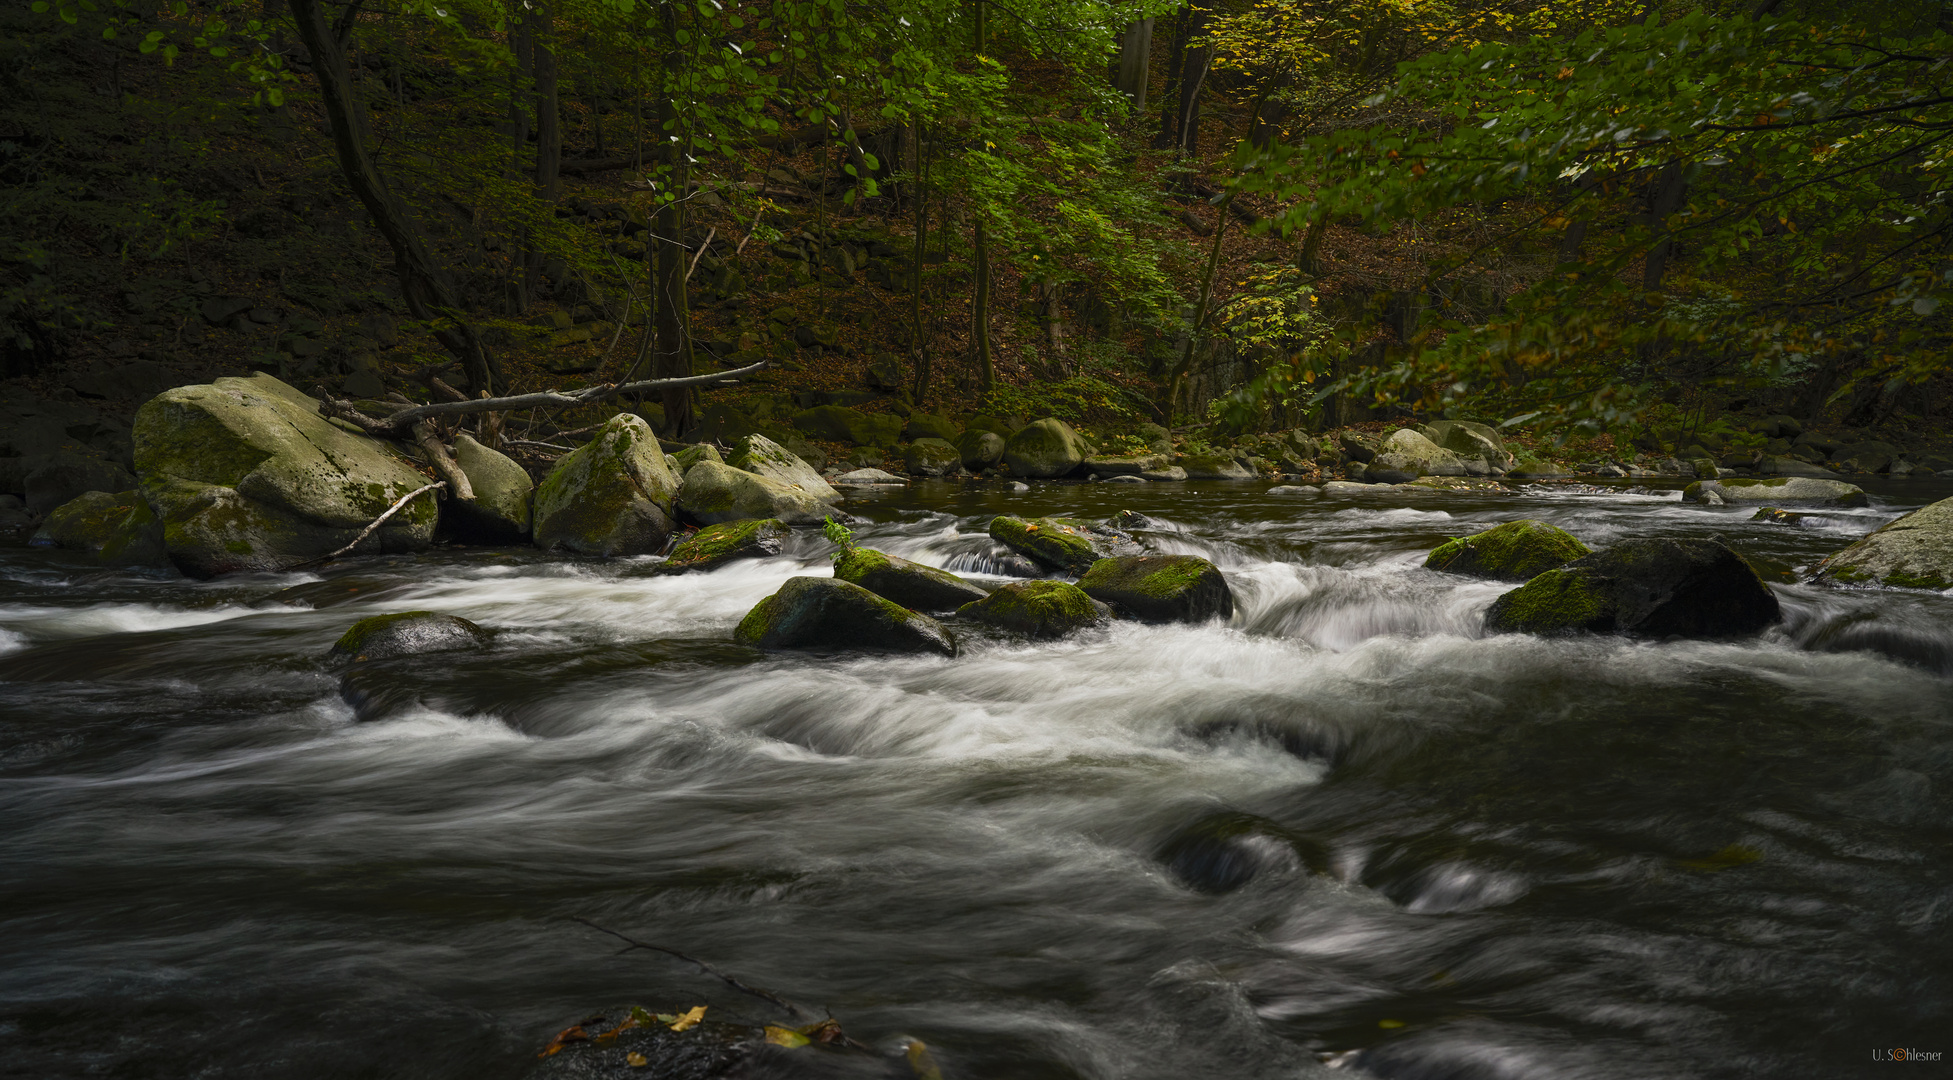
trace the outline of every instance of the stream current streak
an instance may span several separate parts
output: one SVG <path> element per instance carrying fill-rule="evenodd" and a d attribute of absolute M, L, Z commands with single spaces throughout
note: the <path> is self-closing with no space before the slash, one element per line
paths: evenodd
<path fill-rule="evenodd" d="M 1550 519 L 1596 546 L 1627 536 L 1719 536 L 1759 558 L 1800 567 L 1947 489 L 1892 484 L 1871 507 L 1791 528 L 1632 490 L 1285 500 L 1246 485 L 1050 486 L 1019 496 L 932 484 L 858 503 L 860 543 L 981 578 L 1002 566 L 983 530 L 991 514 L 1154 514 L 1150 546 L 1214 559 L 1237 592 L 1231 626 L 1132 625 L 1036 646 L 969 635 L 959 659 L 761 655 L 728 643 L 738 617 L 792 574 L 828 572 L 818 537 L 787 557 L 682 577 L 649 577 L 652 560 L 571 563 L 532 552 L 453 552 L 307 574 L 205 583 L 95 571 L 46 551 L 0 550 L 0 1076 L 516 1077 L 556 1028 L 618 1001 L 772 1021 L 764 1006 L 672 960 L 615 950 L 571 915 L 674 947 L 833 1015 L 877 1047 L 919 1036 L 951 1077 L 1296 1077 L 1327 1069 L 1403 1078 L 1894 1076 L 1884 1048 L 1953 1051 L 1953 596 L 1779 586 L 1787 623 L 1754 641 L 1662 643 L 1483 635 L 1479 616 L 1503 587 L 1421 570 L 1434 544 L 1520 515 Z M 383 720 L 357 724 L 320 657 L 355 618 L 411 608 L 454 612 L 498 631 L 494 649 L 422 667 Z M 1250 822 L 1249 833 L 1201 849 L 1200 825 Z"/>

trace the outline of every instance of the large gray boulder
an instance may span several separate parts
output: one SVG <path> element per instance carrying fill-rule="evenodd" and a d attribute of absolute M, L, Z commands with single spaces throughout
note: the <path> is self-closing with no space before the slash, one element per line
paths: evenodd
<path fill-rule="evenodd" d="M 1423 476 L 1462 476 L 1467 474 L 1465 463 L 1459 455 L 1438 446 L 1412 428 L 1401 428 L 1384 440 L 1375 458 L 1369 462 L 1364 472 L 1364 478 L 1371 483 L 1405 483 Z"/>
<path fill-rule="evenodd" d="M 1498 432 L 1489 425 L 1469 421 L 1437 420 L 1423 426 L 1421 432 L 1431 443 L 1464 459 L 1481 458 L 1489 465 L 1500 468 L 1509 467 L 1513 460 Z"/>
<path fill-rule="evenodd" d="M 1523 582 L 1589 554 L 1592 549 L 1562 529 L 1536 519 L 1521 519 L 1503 523 L 1479 533 L 1449 540 L 1432 551 L 1424 564 L 1427 569 L 1485 579 Z"/>
<path fill-rule="evenodd" d="M 1913 511 L 1827 558 L 1819 567 L 1818 579 L 1849 584 L 1877 584 L 1898 587 L 1940 590 L 1953 589 L 1953 499 L 1945 499 Z"/>
<path fill-rule="evenodd" d="M 473 489 L 473 500 L 450 499 L 441 506 L 446 526 L 459 538 L 469 543 L 510 544 L 525 542 L 531 534 L 533 482 L 523 466 L 463 433 L 454 438 L 456 462 Z"/>
<path fill-rule="evenodd" d="M 133 432 L 135 461 L 142 494 L 159 520 L 168 558 L 186 574 L 202 578 L 241 570 L 276 570 L 323 556 L 347 544 L 397 500 L 429 482 L 394 445 L 356 433 L 318 415 L 318 401 L 266 374 L 175 388 L 153 398 L 138 411 Z M 415 498 L 360 544 L 358 552 L 420 551 L 431 542 L 438 514 L 434 493 Z"/>
<path fill-rule="evenodd" d="M 832 578 L 794 577 L 748 612 L 735 630 L 735 640 L 765 649 L 865 650 L 955 656 L 957 646 L 948 632 L 935 620 L 879 596 L 860 586 Z"/>
<path fill-rule="evenodd" d="M 490 634 L 477 624 L 460 617 L 426 611 L 410 611 L 368 617 L 355 622 L 338 640 L 327 655 L 329 659 L 340 663 L 391 659 L 428 653 L 480 649 L 490 642 Z"/>
<path fill-rule="evenodd" d="M 651 554 L 661 551 L 675 526 L 671 515 L 679 483 L 647 422 L 633 414 L 619 414 L 607 422 L 592 441 L 562 459 L 535 491 L 533 511 L 534 542 L 538 547 L 587 555 L 612 556 Z"/>
<path fill-rule="evenodd" d="M 1183 455 L 1176 459 L 1174 466 L 1182 471 L 1184 480 L 1250 480 L 1256 478 L 1256 473 L 1231 456 L 1222 454 L 1193 454 Z M 1146 477 L 1157 469 L 1141 469 L 1135 475 Z"/>
<path fill-rule="evenodd" d="M 753 434 L 740 439 L 724 462 L 734 467 L 802 490 L 822 501 L 837 502 L 843 497 L 809 463 L 791 451 L 763 435 Z"/>
<path fill-rule="evenodd" d="M 1840 480 L 1804 477 L 1780 477 L 1767 479 L 1737 478 L 1697 481 L 1684 488 L 1684 498 L 1691 501 L 1739 504 L 1775 505 L 1785 503 L 1862 507 L 1868 505 L 1868 497 L 1860 487 Z"/>
<path fill-rule="evenodd" d="M 837 511 L 832 504 L 801 488 L 717 462 L 701 461 L 685 473 L 677 504 L 679 510 L 696 521 L 709 524 L 745 519 L 777 519 L 789 525 L 818 525 Z"/>
<path fill-rule="evenodd" d="M 1013 475 L 1031 478 L 1055 478 L 1065 476 L 1079 469 L 1090 451 L 1083 438 L 1067 424 L 1054 418 L 1044 418 L 1028 425 L 1014 434 L 1006 443 L 1003 456 Z"/>
<path fill-rule="evenodd" d="M 1640 539 L 1625 541 L 1543 573 L 1497 599 L 1486 613 L 1487 630 L 1554 635 L 1582 632 L 1615 633 L 1652 637 L 1723 637 L 1755 634 L 1781 618 L 1777 599 L 1747 559 L 1714 540 Z"/>

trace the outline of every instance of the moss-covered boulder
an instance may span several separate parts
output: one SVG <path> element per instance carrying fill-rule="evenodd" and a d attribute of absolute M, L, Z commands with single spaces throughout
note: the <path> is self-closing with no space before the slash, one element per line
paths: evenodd
<path fill-rule="evenodd" d="M 1414 429 L 1402 428 L 1390 434 L 1382 443 L 1377 454 L 1367 465 L 1363 476 L 1371 483 L 1405 483 L 1427 475 L 1452 476 L 1466 475 L 1465 463 L 1457 454 L 1439 447 Z"/>
<path fill-rule="evenodd" d="M 1030 424 L 1013 434 L 1006 443 L 1003 456 L 1013 475 L 1031 478 L 1055 478 L 1065 476 L 1079 469 L 1090 450 L 1083 438 L 1067 424 L 1054 418 L 1046 418 Z"/>
<path fill-rule="evenodd" d="M 905 425 L 903 433 L 904 437 L 913 440 L 932 438 L 953 443 L 963 429 L 951 419 L 945 416 L 917 412 L 910 415 Z"/>
<path fill-rule="evenodd" d="M 678 545 L 664 563 L 655 568 L 654 574 L 675 574 L 712 570 L 731 562 L 747 559 L 766 558 L 779 555 L 792 530 L 780 519 L 743 519 L 706 526 Z"/>
<path fill-rule="evenodd" d="M 1777 505 L 1787 503 L 1859 507 L 1868 505 L 1867 495 L 1860 487 L 1843 481 L 1810 477 L 1775 477 L 1771 478 L 1729 478 L 1718 480 L 1701 480 L 1690 484 L 1683 490 L 1686 501 L 1713 502 L 1712 493 L 1724 503 Z"/>
<path fill-rule="evenodd" d="M 916 440 L 905 449 L 904 462 L 907 472 L 916 477 L 937 478 L 959 472 L 962 464 L 962 456 L 955 446 L 944 440 L 935 438 L 922 438 Z"/>
<path fill-rule="evenodd" d="M 450 499 L 441 505 L 445 527 L 465 543 L 510 544 L 525 542 L 531 534 L 533 482 L 525 469 L 507 456 L 480 444 L 467 434 L 458 434 L 454 441 L 457 464 L 467 478 L 475 496 L 472 500 Z"/>
<path fill-rule="evenodd" d="M 1034 638 L 1057 638 L 1091 626 L 1103 625 L 1111 619 L 1110 608 L 1070 583 L 1047 580 L 1009 582 L 981 600 L 966 604 L 958 609 L 959 616 Z"/>
<path fill-rule="evenodd" d="M 793 414 L 791 421 L 793 426 L 811 438 L 866 446 L 891 447 L 898 443 L 904 426 L 901 417 L 885 414 L 870 414 L 849 407 L 826 405 L 812 408 Z"/>
<path fill-rule="evenodd" d="M 1953 499 L 1944 499 L 1907 514 L 1827 558 L 1819 567 L 1818 579 L 1847 584 L 1877 584 L 1896 587 L 1940 590 L 1953 589 Z"/>
<path fill-rule="evenodd" d="M 1591 553 L 1592 549 L 1560 528 L 1533 518 L 1503 523 L 1471 536 L 1452 539 L 1432 551 L 1424 564 L 1427 569 L 1493 580 L 1522 582 Z"/>
<path fill-rule="evenodd" d="M 132 490 L 119 493 L 88 492 L 52 510 L 29 542 L 35 546 L 49 546 L 93 555 L 107 566 L 167 566 L 160 524 L 139 492 Z"/>
<path fill-rule="evenodd" d="M 1504 468 L 1512 462 L 1512 457 L 1497 430 L 1486 424 L 1467 421 L 1437 420 L 1423 426 L 1420 431 L 1431 443 L 1462 458 L 1483 458 L 1489 465 Z"/>
<path fill-rule="evenodd" d="M 263 374 L 171 389 L 148 401 L 137 413 L 132 434 L 140 490 L 159 520 L 168 558 L 188 575 L 205 578 L 232 571 L 278 569 L 326 555 L 347 543 L 398 499 L 430 482 L 395 446 L 351 431 L 319 415 L 317 400 Z M 433 493 L 414 500 L 361 543 L 358 552 L 420 551 L 432 541 L 438 513 Z"/>
<path fill-rule="evenodd" d="M 563 458 L 535 490 L 533 518 L 534 540 L 537 547 L 586 555 L 614 556 L 652 554 L 662 550 L 673 529 L 673 501 L 680 485 L 648 424 L 635 414 L 619 414 L 607 422 L 592 441 Z"/>
<path fill-rule="evenodd" d="M 1110 526 L 1073 519 L 1050 518 L 1024 519 L 1000 515 L 991 521 L 988 532 L 993 539 L 1045 567 L 1082 576 L 1098 559 L 1139 553 L 1141 547 L 1131 536 Z"/>
<path fill-rule="evenodd" d="M 803 489 L 721 463 L 700 462 L 686 472 L 677 505 L 679 510 L 691 519 L 707 524 L 746 519 L 774 518 L 791 525 L 817 525 L 836 512 L 832 504 Z"/>
<path fill-rule="evenodd" d="M 959 452 L 962 466 L 968 471 L 976 472 L 995 467 L 1003 460 L 1006 444 L 1004 437 L 993 432 L 972 428 L 958 436 L 954 443 Z"/>
<path fill-rule="evenodd" d="M 703 442 L 685 446 L 669 457 L 675 462 L 674 471 L 681 476 L 694 465 L 704 461 L 723 464 L 725 460 L 719 452 L 716 446 L 708 442 Z"/>
<path fill-rule="evenodd" d="M 1125 457 L 1088 457 L 1084 464 L 1086 470 L 1102 477 L 1125 476 L 1138 477 L 1145 473 L 1165 469 L 1170 463 L 1170 458 L 1164 454 L 1145 454 Z"/>
<path fill-rule="evenodd" d="M 1202 622 L 1215 618 L 1228 619 L 1234 612 L 1234 598 L 1223 574 L 1208 560 L 1192 555 L 1139 555 L 1102 559 L 1094 563 L 1078 584 L 1086 594 L 1146 622 Z"/>
<path fill-rule="evenodd" d="M 477 624 L 460 617 L 426 611 L 409 611 L 368 617 L 352 624 L 330 650 L 329 659 L 342 662 L 382 660 L 421 654 L 482 648 L 490 642 L 490 634 Z"/>
<path fill-rule="evenodd" d="M 956 655 L 956 644 L 947 630 L 935 620 L 879 596 L 855 584 L 831 578 L 795 577 L 749 611 L 735 630 L 735 640 L 764 649 L 861 650 Z"/>
<path fill-rule="evenodd" d="M 753 434 L 739 440 L 725 462 L 733 467 L 771 479 L 791 487 L 796 487 L 823 501 L 835 502 L 841 499 L 840 493 L 824 479 L 810 463 L 793 451 L 763 435 Z"/>
<path fill-rule="evenodd" d="M 1256 478 L 1256 473 L 1231 456 L 1218 454 L 1187 454 L 1176 459 L 1175 466 L 1183 471 L 1185 480 L 1251 480 Z M 1150 470 L 1141 470 L 1136 475 L 1145 476 Z"/>
<path fill-rule="evenodd" d="M 1625 541 L 1543 573 L 1497 599 L 1485 615 L 1490 631 L 1557 635 L 1583 631 L 1655 637 L 1723 637 L 1754 634 L 1780 619 L 1778 600 L 1748 561 L 1721 543 L 1711 540 L 1642 539 Z"/>
<path fill-rule="evenodd" d="M 988 595 L 985 590 L 949 572 L 864 548 L 853 548 L 835 562 L 835 578 L 858 585 L 900 605 L 920 611 L 949 611 Z"/>

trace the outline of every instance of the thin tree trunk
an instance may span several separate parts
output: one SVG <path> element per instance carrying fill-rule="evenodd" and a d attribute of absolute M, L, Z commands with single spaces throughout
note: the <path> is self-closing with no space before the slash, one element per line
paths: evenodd
<path fill-rule="evenodd" d="M 921 406 L 925 400 L 932 374 L 929 344 L 924 335 L 922 315 L 923 285 L 923 260 L 926 248 L 928 216 L 927 211 L 926 161 L 921 147 L 922 125 L 916 124 L 911 129 L 915 146 L 915 189 L 914 196 L 915 232 L 911 272 L 913 276 L 910 317 L 910 340 L 916 375 L 915 396 L 917 405 Z"/>
<path fill-rule="evenodd" d="M 1185 51 L 1184 68 L 1181 79 L 1176 144 L 1184 154 L 1198 155 L 1199 97 L 1212 60 L 1213 48 L 1205 45 L 1196 47 L 1190 46 Z M 1190 42 L 1204 32 L 1208 13 L 1206 9 L 1197 7 L 1192 9 L 1188 37 Z"/>
<path fill-rule="evenodd" d="M 987 395 L 994 387 L 995 373 L 990 340 L 989 311 L 991 292 L 991 268 L 988 235 L 982 218 L 979 213 L 974 228 L 975 267 L 973 306 L 972 344 L 978 369 L 980 390 Z"/>
<path fill-rule="evenodd" d="M 1115 88 L 1130 98 L 1134 115 L 1144 115 L 1150 72 L 1151 39 L 1154 19 L 1150 17 L 1129 24 L 1122 35 L 1120 43 L 1119 70 Z"/>
<path fill-rule="evenodd" d="M 393 251 L 403 299 L 413 318 L 434 324 L 437 340 L 462 363 L 471 392 L 496 391 L 502 381 L 498 366 L 488 354 L 472 324 L 467 321 L 456 290 L 445 269 L 434 257 L 408 207 L 391 189 L 367 147 L 363 102 L 349 75 L 342 49 L 325 16 L 321 0 L 290 0 L 297 31 L 311 56 L 341 173 Z"/>
<path fill-rule="evenodd" d="M 1167 81 L 1162 98 L 1161 130 L 1152 145 L 1158 150 L 1175 144 L 1179 129 L 1178 103 L 1180 79 L 1188 37 L 1187 33 L 1190 17 L 1190 8 L 1183 6 L 1175 17 L 1174 30 L 1167 58 Z"/>
<path fill-rule="evenodd" d="M 1215 230 L 1215 237 L 1203 275 L 1198 305 L 1182 354 L 1171 375 L 1165 409 L 1170 417 L 1177 409 L 1211 305 L 1213 286 L 1220 260 L 1228 215 L 1225 210 L 1235 195 L 1230 192 L 1222 201 Z"/>
<path fill-rule="evenodd" d="M 1671 162 L 1662 169 L 1655 180 L 1650 209 L 1649 224 L 1656 237 L 1647 254 L 1644 272 L 1644 290 L 1650 292 L 1659 291 L 1673 248 L 1673 241 L 1667 230 L 1667 220 L 1681 208 L 1687 189 L 1686 175 L 1681 162 Z"/>
<path fill-rule="evenodd" d="M 1312 221 L 1305 235 L 1302 250 L 1298 260 L 1298 266 L 1303 272 L 1319 277 L 1323 274 L 1320 252 L 1322 242 L 1330 216 L 1328 210 L 1320 210 Z"/>
<path fill-rule="evenodd" d="M 679 378 L 692 375 L 693 353 L 690 335 L 687 290 L 688 262 L 683 244 L 686 213 L 678 195 L 689 190 L 689 169 L 681 143 L 667 139 L 661 151 L 668 199 L 657 211 L 653 227 L 654 273 L 653 279 L 655 347 L 652 368 L 654 378 Z M 692 388 L 678 385 L 661 391 L 668 436 L 676 438 L 685 436 L 694 426 Z M 664 14 L 665 29 L 673 50 L 665 55 L 665 70 L 676 73 L 686 56 L 677 46 L 677 14 L 668 4 Z M 668 94 L 659 100 L 659 130 L 677 136 L 681 119 L 677 101 Z"/>

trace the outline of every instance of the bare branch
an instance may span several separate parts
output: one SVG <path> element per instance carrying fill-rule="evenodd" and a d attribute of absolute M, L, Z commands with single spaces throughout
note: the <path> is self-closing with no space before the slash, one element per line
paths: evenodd
<path fill-rule="evenodd" d="M 285 569 L 294 570 L 319 565 L 333 560 L 350 552 L 416 497 L 431 491 L 446 487 L 446 481 L 437 481 L 413 491 L 402 497 L 365 527 L 351 542 L 325 556 L 295 564 Z"/>
<path fill-rule="evenodd" d="M 414 425 L 413 432 L 416 441 L 428 458 L 433 468 L 444 477 L 451 494 L 458 500 L 473 501 L 474 495 L 469 479 L 453 460 L 448 457 L 448 450 L 431 421 L 423 419 Z"/>
<path fill-rule="evenodd" d="M 328 397 L 321 398 L 319 411 L 322 415 L 343 420 L 376 437 L 401 439 L 419 421 L 432 417 L 545 407 L 577 407 L 597 403 L 620 395 L 642 393 L 676 387 L 712 385 L 735 381 L 765 369 L 768 360 L 719 373 L 614 384 L 602 384 L 567 393 L 550 390 L 504 397 L 442 402 L 403 408 L 381 419 L 362 414 L 351 403 Z"/>

